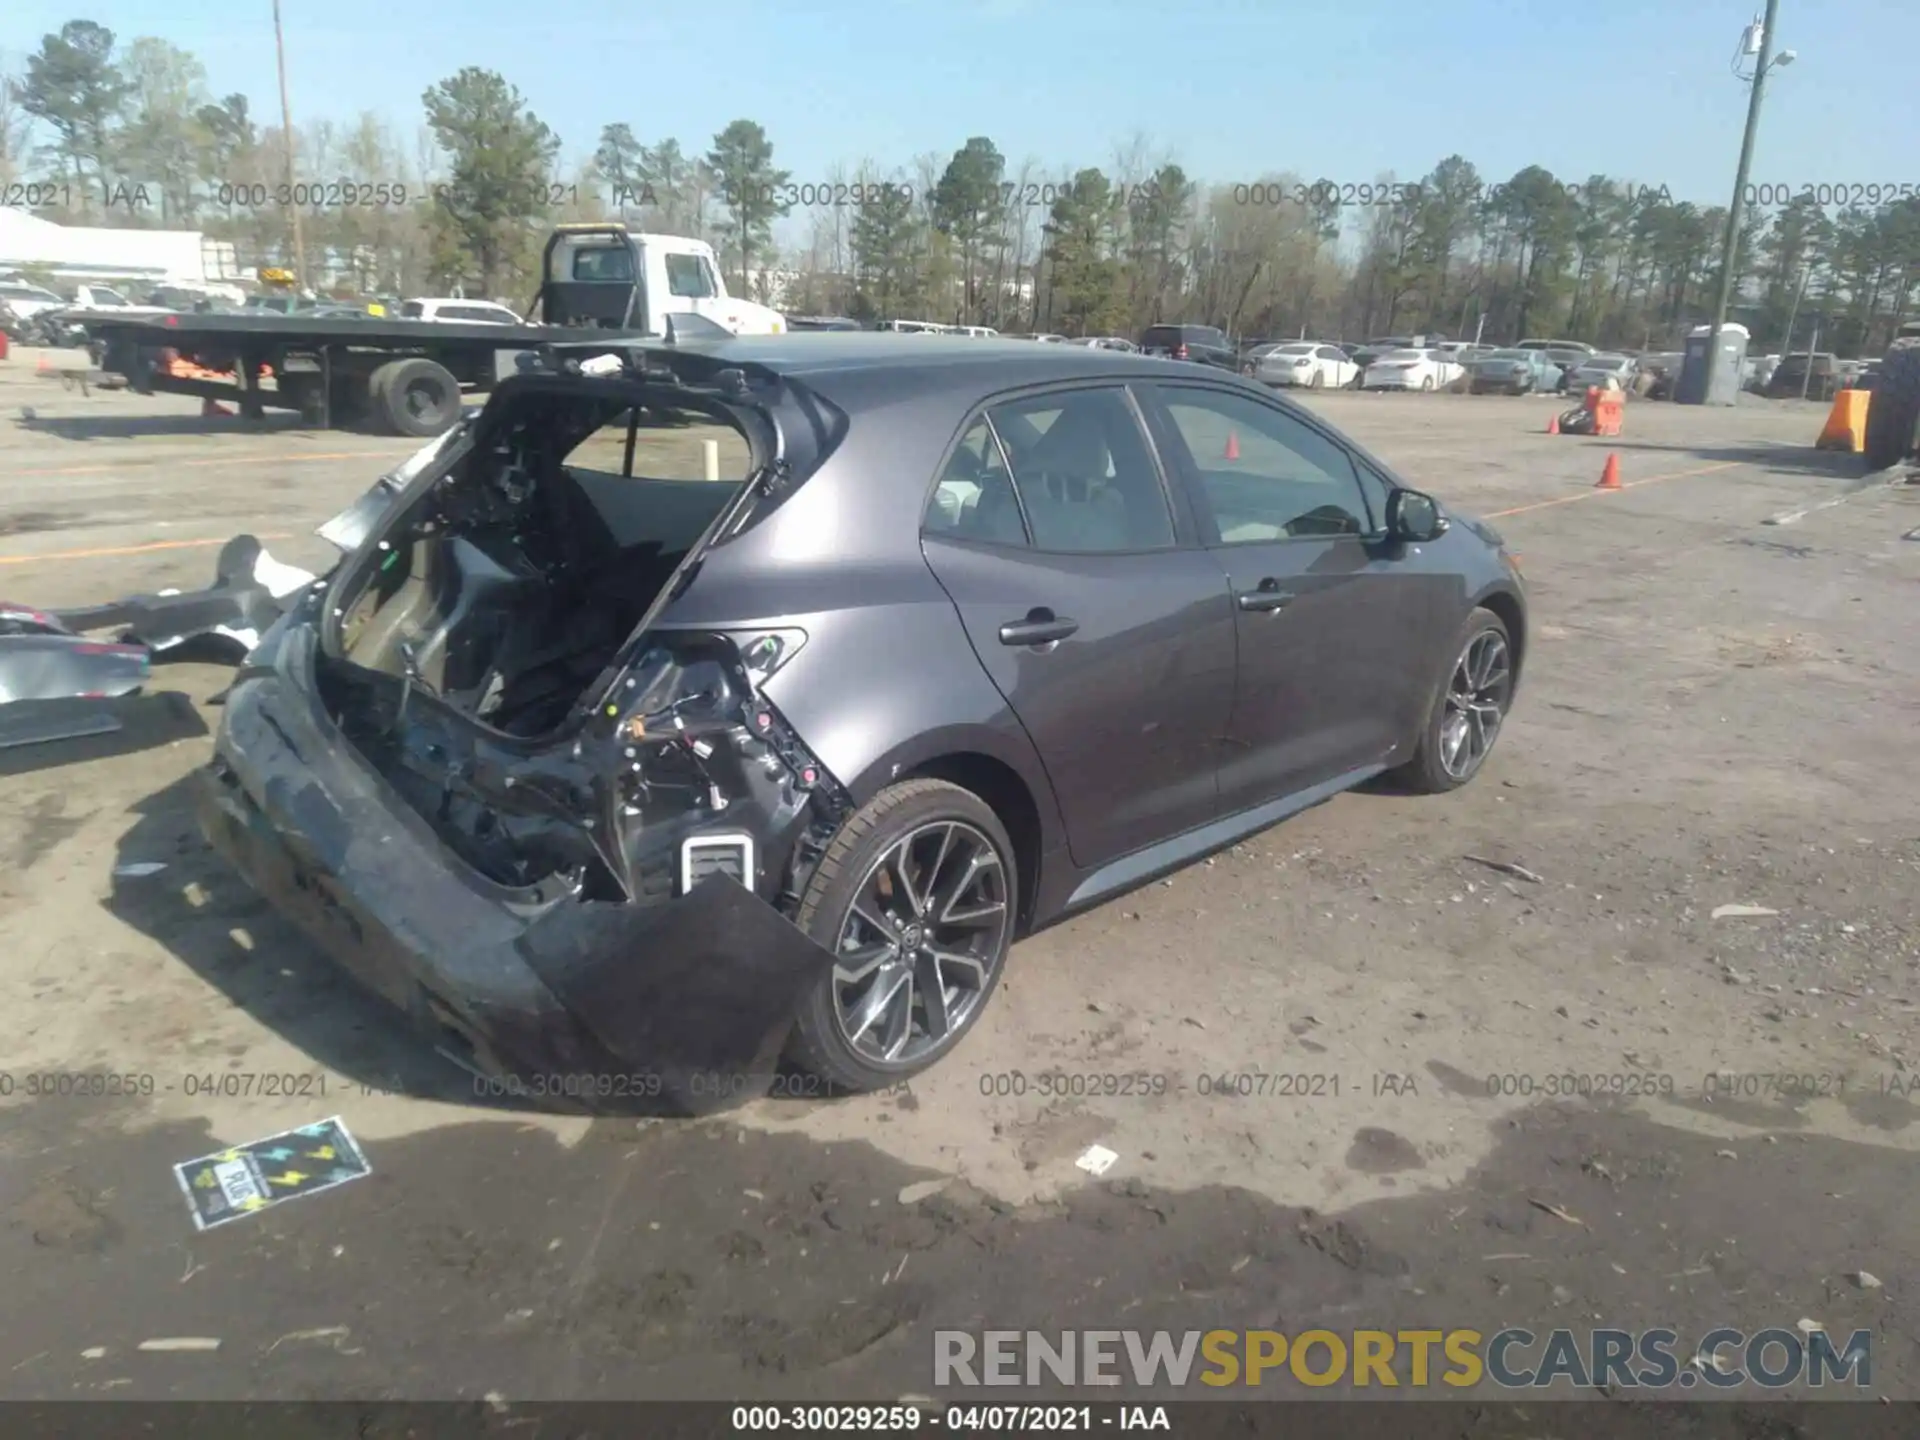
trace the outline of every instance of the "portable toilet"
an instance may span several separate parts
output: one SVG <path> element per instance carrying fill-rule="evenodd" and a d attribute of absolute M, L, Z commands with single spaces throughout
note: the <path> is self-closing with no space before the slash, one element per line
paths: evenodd
<path fill-rule="evenodd" d="M 1712 334 L 1711 325 L 1694 326 L 1686 338 L 1681 372 L 1675 388 L 1674 399 L 1677 403 L 1735 405 L 1741 390 L 1750 335 L 1745 326 L 1728 322 L 1720 328 L 1718 367 L 1714 376 L 1714 392 L 1707 395 L 1708 352 Z"/>

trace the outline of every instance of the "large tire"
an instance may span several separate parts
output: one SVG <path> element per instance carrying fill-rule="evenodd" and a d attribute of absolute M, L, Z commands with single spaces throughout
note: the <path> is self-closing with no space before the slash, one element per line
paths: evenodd
<path fill-rule="evenodd" d="M 1309 382 L 1309 388 L 1316 390 L 1320 389 L 1324 387 L 1325 379 L 1323 372 L 1316 367 Z"/>
<path fill-rule="evenodd" d="M 1478 773 L 1504 725 L 1514 688 L 1512 642 L 1504 622 L 1489 609 L 1474 609 L 1463 624 L 1446 654 L 1445 666 L 1411 757 L 1393 773 L 1395 780 L 1418 793 L 1444 793 L 1466 784 Z M 1496 645 L 1502 667 L 1484 702 L 1497 706 L 1493 727 L 1476 754 L 1465 765 L 1457 763 L 1458 752 L 1449 747 L 1450 731 L 1461 711 L 1456 702 L 1463 670 L 1484 640 Z M 1474 692 L 1484 687 L 1469 686 Z"/>
<path fill-rule="evenodd" d="M 1884 357 L 1868 402 L 1864 446 L 1868 469 L 1878 471 L 1898 463 L 1914 450 L 1920 419 L 1920 338 L 1897 340 Z"/>
<path fill-rule="evenodd" d="M 834 837 L 811 876 L 795 918 L 799 927 L 827 949 L 840 956 L 849 926 L 879 937 L 880 928 L 852 913 L 858 899 L 863 917 L 877 909 L 889 912 L 877 918 L 894 920 L 892 956 L 876 962 L 866 989 L 841 978 L 839 967 L 823 976 L 801 1004 L 786 1052 L 789 1062 L 841 1092 L 865 1092 L 915 1075 L 951 1052 L 984 1011 L 1004 970 L 1019 905 L 1018 876 L 1012 844 L 1000 819 L 976 794 L 945 781 L 919 779 L 888 786 L 851 817 Z M 879 1031 L 850 1038 L 842 1010 L 872 997 L 890 972 L 906 967 L 916 988 L 908 998 L 905 1020 L 909 1051 L 891 1061 L 855 1047 L 854 1039 L 883 1040 Z M 915 891 L 937 896 L 940 883 L 958 878 L 958 848 L 939 849 L 941 826 L 992 856 L 978 865 L 977 878 L 939 905 L 921 905 Z M 965 1004 L 965 1011 L 935 1044 L 928 1032 L 924 1049 L 914 1026 L 927 1021 L 925 999 L 929 974 L 941 977 L 942 1005 Z M 929 945 L 958 951 L 963 933 L 980 953 L 984 975 L 969 985 L 965 966 L 943 976 L 918 943 L 923 931 Z M 1000 909 L 991 925 L 955 926 L 948 934 L 937 913 L 989 913 L 996 898 Z M 911 839 L 900 867 L 904 881 L 885 865 L 897 846 Z M 859 948 L 886 953 L 890 947 L 877 943 Z M 948 980 L 955 982 L 955 995 L 945 995 Z"/>
<path fill-rule="evenodd" d="M 451 427 L 461 414 L 461 391 L 453 374 L 435 361 L 420 356 L 383 364 L 370 378 L 369 389 L 374 411 L 396 434 L 425 439 L 436 437 Z"/>

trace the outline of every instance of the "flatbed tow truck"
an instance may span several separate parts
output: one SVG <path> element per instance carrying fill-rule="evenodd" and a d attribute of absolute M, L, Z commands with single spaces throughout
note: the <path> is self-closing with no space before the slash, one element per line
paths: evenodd
<path fill-rule="evenodd" d="M 543 346 L 606 340 L 611 334 L 659 337 L 675 316 L 689 315 L 737 334 L 780 333 L 786 324 L 776 310 L 728 296 L 712 247 L 684 237 L 631 232 L 623 225 L 597 222 L 559 226 L 543 249 L 541 285 L 522 325 L 441 322 L 376 316 L 179 312 L 120 317 L 108 312 L 80 316 L 100 350 L 103 371 L 124 376 L 137 393 L 172 393 L 236 405 L 241 415 L 258 420 L 268 408 L 297 411 L 308 425 L 324 428 L 372 423 L 402 435 L 431 439 L 459 419 L 465 392 L 486 392 L 497 382 L 502 354 L 539 351 Z"/>

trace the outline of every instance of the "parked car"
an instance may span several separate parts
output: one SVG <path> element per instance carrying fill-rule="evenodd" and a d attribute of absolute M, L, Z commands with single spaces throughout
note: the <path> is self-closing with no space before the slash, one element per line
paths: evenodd
<path fill-rule="evenodd" d="M 22 322 L 31 321 L 41 314 L 66 308 L 70 302 L 56 292 L 17 278 L 0 280 L 0 300 L 4 300 Z"/>
<path fill-rule="evenodd" d="M 1590 356 L 1596 353 L 1596 347 L 1584 342 L 1563 340 L 1533 338 L 1520 340 L 1514 348 L 1567 352 L 1571 352 L 1582 357 Z"/>
<path fill-rule="evenodd" d="M 1804 390 L 1806 398 L 1829 404 L 1842 385 L 1843 364 L 1833 352 L 1790 352 L 1782 357 L 1780 364 L 1776 367 L 1764 393 L 1771 398 L 1799 398 Z"/>
<path fill-rule="evenodd" d="M 1132 341 L 1122 337 L 1102 336 L 1081 338 L 1073 343 L 1089 348 L 1118 351 L 1129 353 L 1137 353 L 1139 347 Z"/>
<path fill-rule="evenodd" d="M 1376 358 L 1366 369 L 1361 378 L 1361 388 L 1373 390 L 1389 389 L 1431 391 L 1443 388 L 1465 373 L 1464 367 L 1443 357 L 1432 349 L 1389 349 Z"/>
<path fill-rule="evenodd" d="M 858 320 L 835 316 L 787 316 L 787 328 L 794 332 L 815 331 L 859 331 L 864 328 Z"/>
<path fill-rule="evenodd" d="M 478 323 L 516 325 L 527 323 L 518 313 L 505 306 L 493 302 L 448 298 L 423 298 L 405 300 L 400 307 L 399 318 L 444 323 Z"/>
<path fill-rule="evenodd" d="M 262 638 L 229 688 L 201 795 L 202 828 L 261 894 L 464 1064 L 494 1077 L 536 1076 L 597 1106 L 615 1076 L 646 1104 L 713 1108 L 767 1084 L 782 1054 L 824 1094 L 891 1085 L 949 1055 L 990 1003 L 1014 941 L 1389 770 L 1414 790 L 1447 791 L 1472 781 L 1500 736 L 1527 656 L 1526 589 L 1498 533 L 1444 507 L 1320 418 L 1236 376 L 1167 361 L 989 341 L 932 356 L 868 334 L 566 347 L 600 373 L 524 373 L 324 529 L 349 553 Z M 692 418 L 727 437 L 725 479 L 675 478 Z"/>
<path fill-rule="evenodd" d="M 1237 355 L 1224 332 L 1214 327 L 1194 325 L 1159 325 L 1149 327 L 1143 332 L 1139 344 L 1142 352 L 1231 370 L 1238 369 Z"/>
<path fill-rule="evenodd" d="M 1411 337 L 1387 337 L 1366 342 L 1353 350 L 1349 357 L 1363 370 L 1372 364 L 1375 359 L 1390 350 L 1418 348 L 1416 341 Z"/>
<path fill-rule="evenodd" d="M 1516 395 L 1537 392 L 1553 392 L 1559 388 L 1562 376 L 1560 368 L 1549 359 L 1544 351 L 1511 347 L 1494 350 L 1468 364 L 1471 393 L 1482 394 L 1497 390 Z"/>
<path fill-rule="evenodd" d="M 1564 371 L 1564 388 L 1571 394 L 1584 395 L 1589 387 L 1598 386 L 1605 389 L 1610 381 L 1623 390 L 1629 389 L 1637 372 L 1637 364 L 1629 357 L 1617 354 L 1598 353 Z"/>
<path fill-rule="evenodd" d="M 1312 342 L 1295 342 L 1281 345 L 1269 351 L 1256 365 L 1255 378 L 1270 386 L 1302 386 L 1308 388 L 1340 388 L 1353 384 L 1361 373 L 1359 367 L 1336 347 Z"/>
<path fill-rule="evenodd" d="M 1484 355 L 1491 353 L 1498 347 L 1471 342 L 1447 341 L 1430 347 L 1446 358 L 1465 367 L 1471 366 L 1474 361 Z"/>
<path fill-rule="evenodd" d="M 1261 361 L 1269 354 L 1287 344 L 1300 342 L 1274 341 L 1263 341 L 1243 348 L 1241 352 L 1241 373 L 1249 377 L 1254 376 Z"/>

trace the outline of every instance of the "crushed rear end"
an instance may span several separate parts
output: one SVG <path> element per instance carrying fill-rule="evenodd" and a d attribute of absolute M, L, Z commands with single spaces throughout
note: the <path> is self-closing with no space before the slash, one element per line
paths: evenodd
<path fill-rule="evenodd" d="M 658 624 L 694 579 L 704 552 L 738 534 L 811 471 L 819 435 L 788 444 L 799 401 L 780 378 L 685 354 L 668 369 L 533 374 L 505 383 L 482 414 L 446 437 L 415 477 L 378 486 L 348 528 L 358 548 L 265 637 L 233 684 L 203 794 L 203 824 L 211 842 L 348 970 L 432 1031 L 442 1051 L 469 1068 L 551 1101 L 704 1110 L 760 1092 L 774 1073 L 798 1002 L 833 959 L 790 921 L 793 883 L 840 821 L 846 797 L 758 688 L 806 638 L 791 630 L 698 631 Z M 703 423 L 735 437 L 730 475 L 689 478 L 641 478 L 648 454 L 690 454 L 686 431 Z"/>

